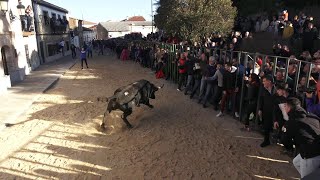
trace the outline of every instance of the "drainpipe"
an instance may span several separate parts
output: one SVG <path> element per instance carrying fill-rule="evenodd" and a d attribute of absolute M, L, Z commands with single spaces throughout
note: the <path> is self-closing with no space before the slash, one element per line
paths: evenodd
<path fill-rule="evenodd" d="M 41 52 L 40 51 L 41 49 L 39 43 L 40 45 L 40 39 L 38 34 L 39 34 L 37 21 L 36 20 L 36 16 L 38 19 L 39 15 L 37 10 L 38 10 L 37 8 L 35 9 L 37 2 L 37 0 L 32 0 L 32 7 L 34 14 L 34 19 L 33 17 L 35 31 L 36 35 L 37 46 L 38 52 L 38 56 L 40 59 L 40 65 L 45 63 L 44 59 L 45 58 L 41 56 Z"/>

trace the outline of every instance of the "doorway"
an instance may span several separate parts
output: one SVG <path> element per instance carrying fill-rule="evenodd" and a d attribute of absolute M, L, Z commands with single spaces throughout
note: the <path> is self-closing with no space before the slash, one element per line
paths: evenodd
<path fill-rule="evenodd" d="M 9 75 L 9 71 L 8 66 L 6 52 L 5 47 L 2 47 L 1 50 L 1 59 L 3 64 L 4 72 L 5 75 Z"/>

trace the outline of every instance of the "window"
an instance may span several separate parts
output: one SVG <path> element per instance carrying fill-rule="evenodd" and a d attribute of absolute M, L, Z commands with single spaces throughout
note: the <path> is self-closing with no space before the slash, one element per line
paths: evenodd
<path fill-rule="evenodd" d="M 48 44 L 47 46 L 48 50 L 48 54 L 49 56 L 53 56 L 53 55 L 57 54 L 58 49 L 58 45 L 56 44 Z"/>
<path fill-rule="evenodd" d="M 69 45 L 69 41 L 66 41 L 65 44 L 66 48 L 67 46 L 67 51 L 71 50 L 70 49 Z"/>
<path fill-rule="evenodd" d="M 57 18 L 55 13 L 50 14 L 52 15 L 52 18 L 56 20 Z"/>
<path fill-rule="evenodd" d="M 65 15 L 64 17 L 63 15 L 63 20 L 67 21 L 65 20 L 67 20 Z"/>
<path fill-rule="evenodd" d="M 62 16 L 58 15 L 58 19 L 61 19 L 61 17 Z"/>
<path fill-rule="evenodd" d="M 46 25 L 50 24 L 49 23 L 49 16 L 48 11 L 43 11 L 43 21 L 45 22 L 42 22 Z"/>

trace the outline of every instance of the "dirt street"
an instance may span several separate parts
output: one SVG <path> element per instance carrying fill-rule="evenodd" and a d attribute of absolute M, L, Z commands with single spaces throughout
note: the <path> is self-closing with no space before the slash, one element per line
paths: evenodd
<path fill-rule="evenodd" d="M 228 116 L 221 118 L 215 118 L 216 112 L 211 108 L 204 109 L 194 101 L 176 90 L 176 85 L 168 81 L 156 79 L 149 69 L 142 68 L 137 64 L 130 61 L 122 62 L 110 57 L 104 56 L 88 60 L 90 69 L 81 70 L 79 63 L 66 73 L 54 87 L 40 97 L 18 121 L 21 123 L 0 132 L 0 179 L 6 180 L 21 179 L 64 179 L 69 180 L 78 179 L 82 180 L 109 179 L 214 179 L 220 180 L 225 179 L 291 179 L 299 177 L 292 164 L 292 159 L 280 153 L 280 147 L 274 145 L 263 149 L 259 147 L 263 137 L 257 133 L 240 131 L 241 124 Z M 164 89 L 156 93 L 156 99 L 150 101 L 156 108 L 150 109 L 143 105 L 135 110 L 128 119 L 135 128 L 128 130 L 120 118 L 120 113 L 113 113 L 109 116 L 108 127 L 107 131 L 100 131 L 99 127 L 106 107 L 106 103 L 97 101 L 97 98 L 111 96 L 116 88 L 143 78 L 149 80 L 158 85 L 165 84 Z"/>

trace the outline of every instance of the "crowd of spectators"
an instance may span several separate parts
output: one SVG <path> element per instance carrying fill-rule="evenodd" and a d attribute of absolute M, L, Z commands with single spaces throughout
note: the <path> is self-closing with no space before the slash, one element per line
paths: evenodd
<path fill-rule="evenodd" d="M 257 122 L 261 128 L 265 138 L 259 146 L 264 147 L 277 143 L 284 144 L 284 151 L 289 154 L 300 152 L 300 155 L 295 158 L 295 165 L 298 169 L 297 163 L 307 156 L 301 154 L 302 151 L 310 151 L 304 149 L 303 145 L 297 143 L 297 136 L 302 139 L 308 137 L 310 147 L 317 148 L 309 158 L 319 159 L 320 153 L 319 143 L 320 127 L 312 129 L 316 135 L 311 137 L 303 133 L 305 127 L 303 122 L 310 126 L 311 121 L 319 127 L 320 103 L 320 59 L 320 50 L 311 55 L 309 51 L 304 51 L 298 59 L 290 54 L 288 47 L 279 45 L 274 47 L 274 53 L 283 58 L 276 58 L 258 55 L 244 65 L 243 56 L 239 59 L 236 51 L 240 42 L 247 38 L 251 38 L 249 33 L 242 37 L 240 33 L 236 32 L 224 39 L 216 33 L 209 38 L 204 38 L 202 42 L 193 44 L 179 40 L 176 36 L 165 38 L 161 33 L 150 35 L 147 42 L 159 40 L 184 45 L 184 47 L 176 51 L 174 60 L 170 57 L 168 49 L 162 48 L 156 43 L 149 45 L 121 40 L 111 43 L 119 59 L 130 60 L 140 63 L 142 67 L 150 68 L 155 71 L 157 78 L 171 79 L 175 73 L 168 69 L 170 63 L 177 67 L 178 79 L 178 91 L 182 92 L 191 99 L 196 98 L 198 103 L 205 108 L 212 107 L 217 113 L 217 119 L 227 114 L 240 119 L 244 124 L 243 130 L 252 131 L 252 125 Z M 301 120 L 298 129 L 288 122 L 292 119 Z M 311 172 L 311 171 L 299 172 L 302 177 Z M 227 51 L 215 51 L 220 48 Z M 296 109 L 299 109 L 298 116 Z M 318 168 L 313 167 L 313 171 Z M 290 133 L 283 132 L 288 130 Z"/>

